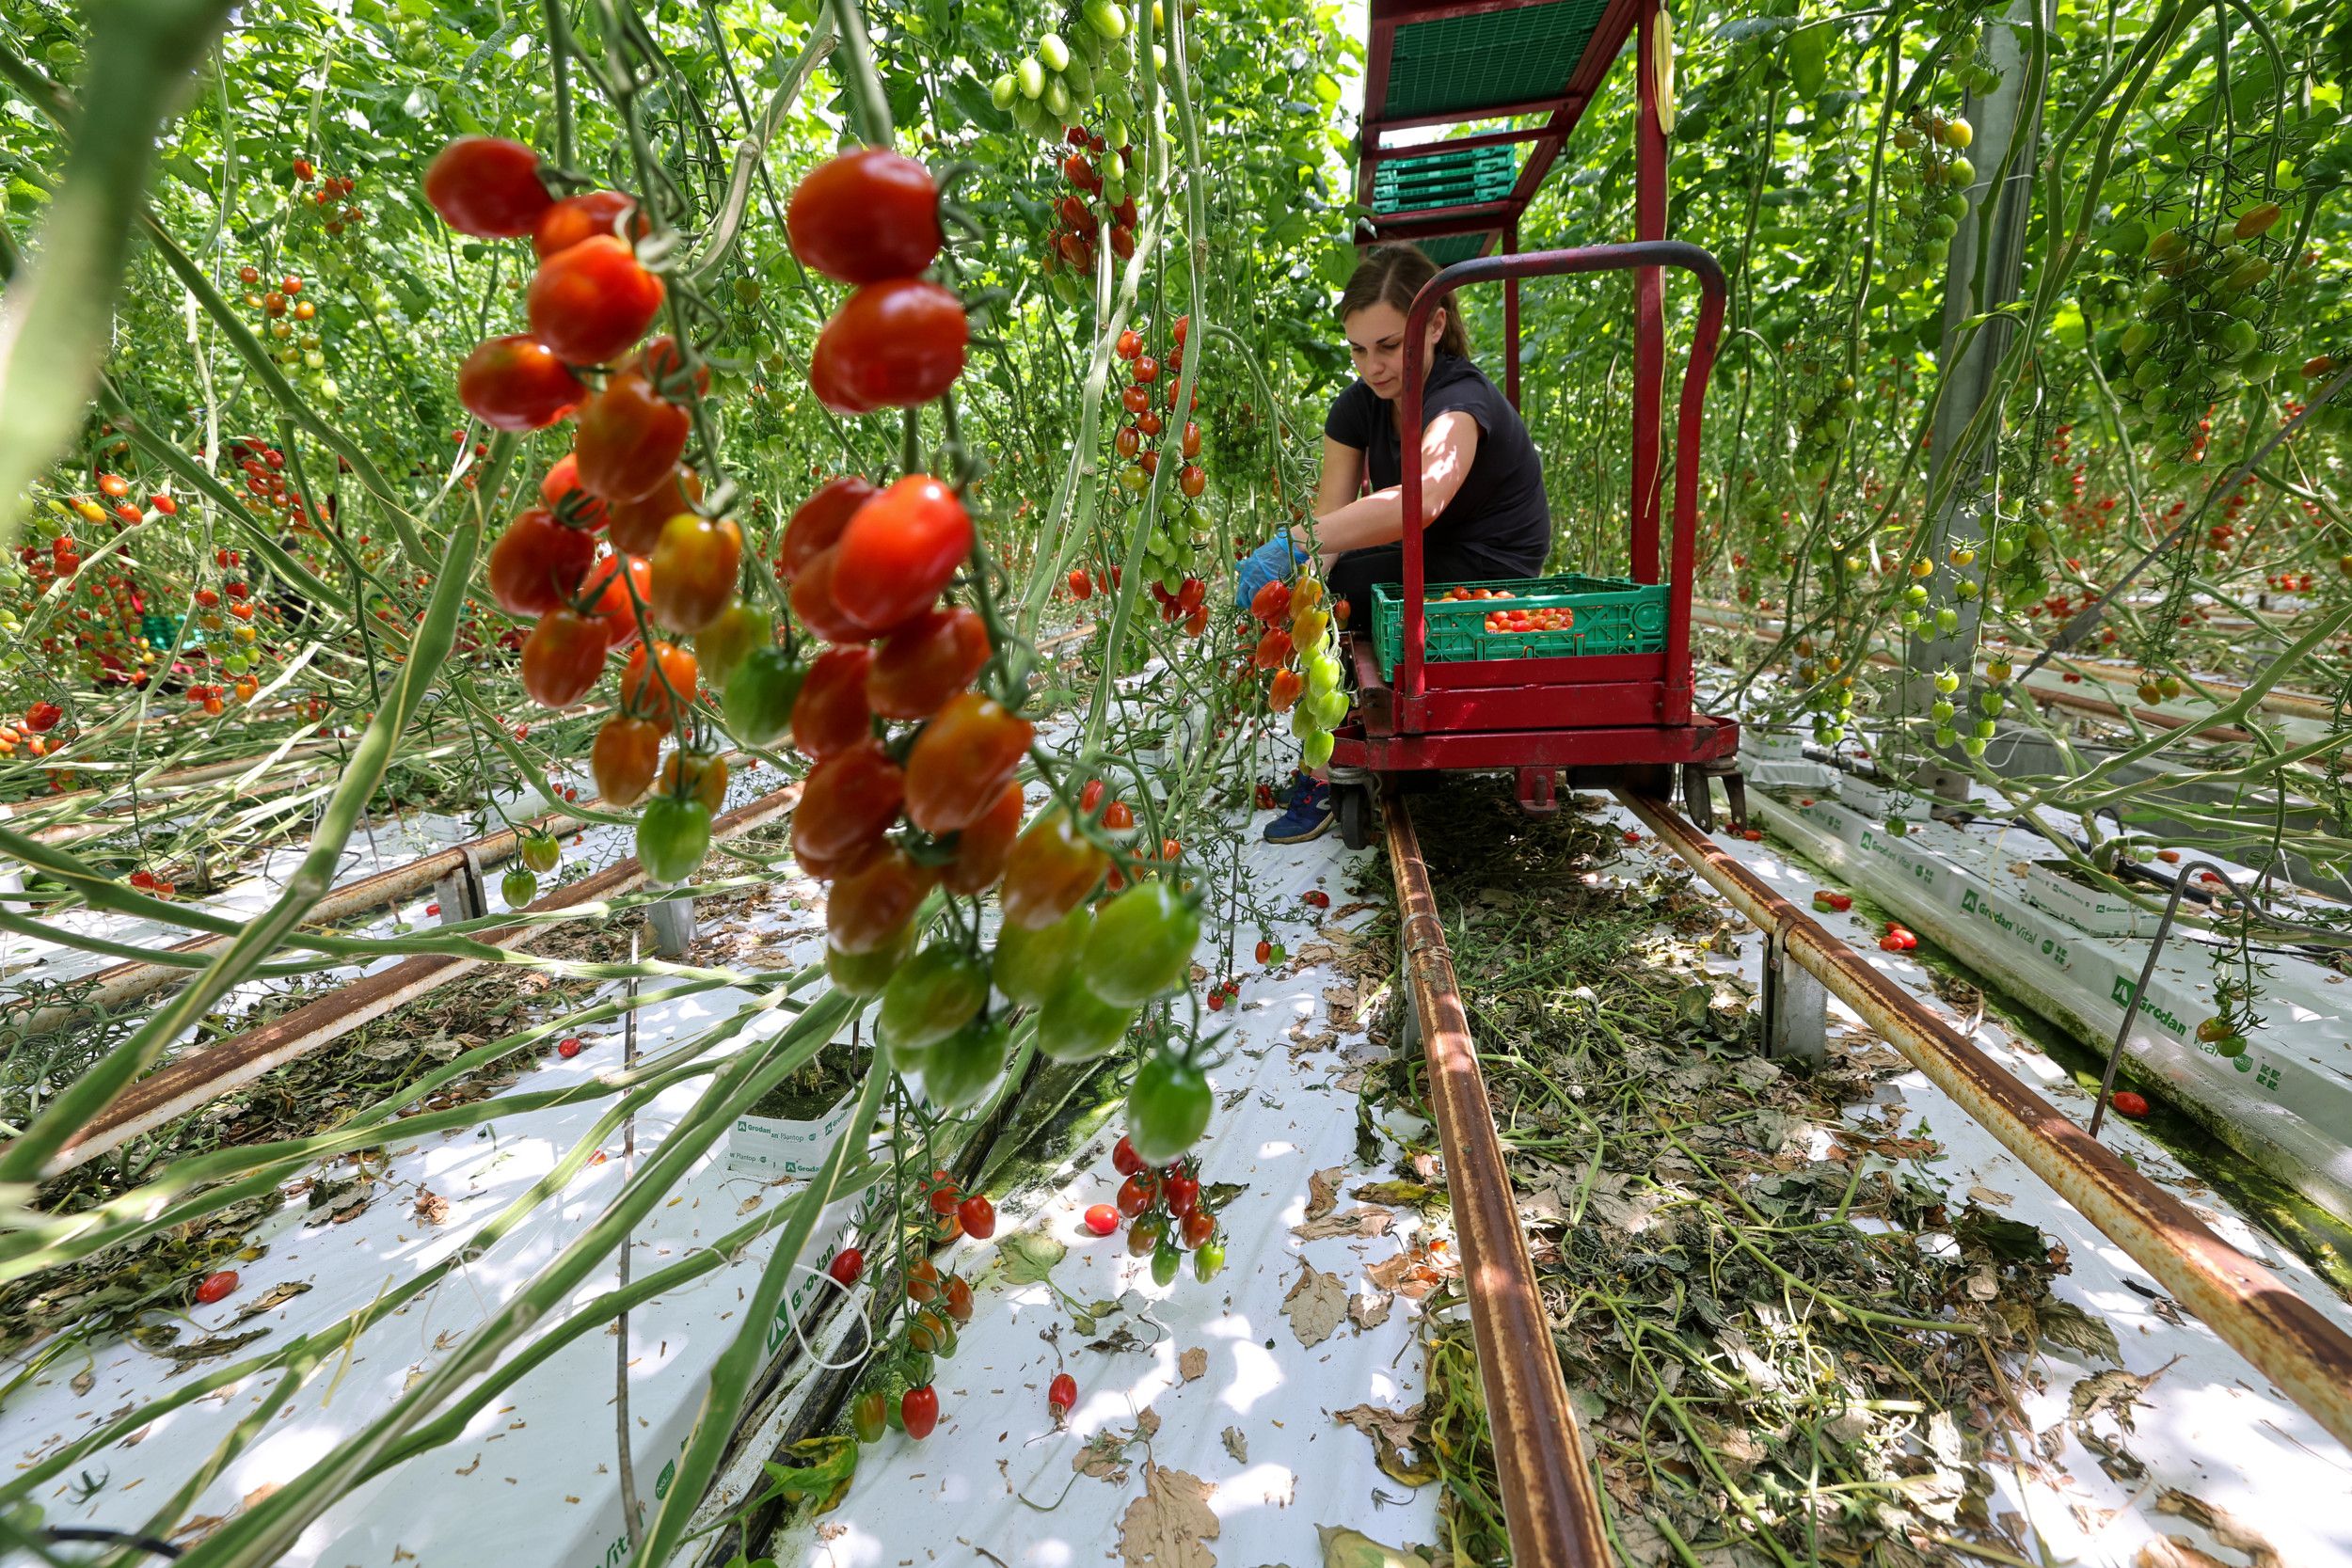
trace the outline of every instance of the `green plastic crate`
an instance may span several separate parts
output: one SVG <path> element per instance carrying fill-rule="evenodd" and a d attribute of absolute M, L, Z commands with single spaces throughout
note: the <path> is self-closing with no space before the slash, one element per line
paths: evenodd
<path fill-rule="evenodd" d="M 1486 615 L 1503 605 L 1494 599 L 1452 601 L 1433 597 L 1424 607 L 1427 627 L 1424 658 L 1431 662 L 1574 657 L 1658 652 L 1664 648 L 1668 609 L 1666 585 L 1572 574 L 1530 579 L 1501 579 L 1427 584 L 1424 592 L 1435 596 L 1452 588 L 1496 589 L 1510 594 L 1512 607 L 1531 609 L 1566 608 L 1574 611 L 1574 626 L 1555 631 L 1489 632 L 1485 627 Z M 1383 676 L 1391 676 L 1402 657 L 1402 587 L 1397 584 L 1375 584 L 1373 589 L 1375 642 Z"/>

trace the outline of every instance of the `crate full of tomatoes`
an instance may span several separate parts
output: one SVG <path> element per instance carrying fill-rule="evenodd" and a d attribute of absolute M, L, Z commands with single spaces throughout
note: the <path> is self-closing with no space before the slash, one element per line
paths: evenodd
<path fill-rule="evenodd" d="M 1566 574 L 1549 578 L 1429 584 L 1422 608 L 1427 629 L 1423 657 L 1432 662 L 1574 657 L 1656 652 L 1663 649 L 1668 608 L 1665 585 Z M 1402 656 L 1402 591 L 1397 585 L 1375 585 L 1373 627 L 1383 673 L 1391 675 Z"/>

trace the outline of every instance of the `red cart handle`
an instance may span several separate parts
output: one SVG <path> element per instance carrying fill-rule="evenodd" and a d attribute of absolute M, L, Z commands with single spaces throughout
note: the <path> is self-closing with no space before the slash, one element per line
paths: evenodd
<path fill-rule="evenodd" d="M 1701 407 L 1719 340 L 1727 294 L 1724 272 L 1709 252 L 1687 242 L 1659 240 L 1478 258 L 1448 266 L 1420 291 L 1407 315 L 1404 347 L 1403 430 L 1413 432 L 1409 452 L 1402 453 L 1403 561 L 1403 656 L 1392 687 L 1399 699 L 1418 698 L 1422 689 L 1426 633 L 1422 550 L 1422 478 L 1420 455 L 1423 374 L 1422 345 L 1427 319 L 1442 299 L 1461 285 L 1523 277 L 1673 266 L 1694 274 L 1702 288 L 1702 305 L 1678 404 L 1666 664 L 1669 685 L 1680 687 L 1683 713 L 1660 716 L 1668 724 L 1687 721 L 1690 657 L 1690 603 L 1694 564 Z M 1635 429 L 1635 444 L 1655 446 L 1657 432 Z"/>

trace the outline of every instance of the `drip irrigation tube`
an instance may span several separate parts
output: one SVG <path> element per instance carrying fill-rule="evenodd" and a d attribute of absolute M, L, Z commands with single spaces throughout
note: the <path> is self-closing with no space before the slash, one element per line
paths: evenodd
<path fill-rule="evenodd" d="M 1662 803 L 1620 789 L 1616 796 L 1664 844 L 1910 1061 L 2017 1157 L 2339 1441 L 2352 1445 L 2352 1339 L 2283 1281 L 2217 1237 L 2185 1205 L 2126 1165 L 2076 1124 L 1990 1058 Z"/>

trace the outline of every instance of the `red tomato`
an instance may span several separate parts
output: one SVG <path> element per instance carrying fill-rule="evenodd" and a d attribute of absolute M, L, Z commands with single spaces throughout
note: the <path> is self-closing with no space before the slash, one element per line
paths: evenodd
<path fill-rule="evenodd" d="M 864 645 L 830 647 L 811 663 L 793 706 L 790 722 L 794 746 L 807 756 L 818 761 L 871 737 L 871 714 L 866 691 L 872 655 Z"/>
<path fill-rule="evenodd" d="M 1078 1392 L 1074 1377 L 1066 1371 L 1058 1373 L 1051 1380 L 1048 1392 L 1049 1405 L 1058 1418 L 1065 1415 L 1074 1407 Z"/>
<path fill-rule="evenodd" d="M 1180 491 L 1188 499 L 1197 499 L 1205 491 L 1206 478 L 1205 471 L 1196 465 L 1187 463 L 1180 471 L 1178 481 Z"/>
<path fill-rule="evenodd" d="M 536 258 L 544 261 L 595 235 L 620 236 L 622 219 L 636 210 L 635 198 L 619 192 L 605 190 L 581 194 L 554 202 L 539 215 L 531 232 Z M 629 225 L 633 237 L 642 238 L 650 227 L 641 214 Z"/>
<path fill-rule="evenodd" d="M 864 643 L 875 635 L 863 622 L 849 614 L 836 599 L 836 574 L 840 559 L 838 546 L 819 553 L 805 564 L 792 582 L 788 601 L 795 615 L 805 626 L 829 642 L 845 645 Z"/>
<path fill-rule="evenodd" d="M 928 1384 L 905 1389 L 900 1402 L 902 1423 L 908 1435 L 917 1440 L 927 1438 L 935 1429 L 938 1418 L 938 1399 L 935 1387 Z"/>
<path fill-rule="evenodd" d="M 641 631 L 637 606 L 649 600 L 651 586 L 650 564 L 642 558 L 604 556 L 592 563 L 582 590 L 596 594 L 589 611 L 607 638 L 608 647 L 616 650 L 637 640 Z M 615 561 L 626 562 L 625 574 Z"/>
<path fill-rule="evenodd" d="M 653 339 L 623 367 L 644 376 L 665 396 L 681 401 L 685 394 L 686 358 L 673 335 L 663 334 Z M 696 393 L 707 393 L 710 382 L 710 368 L 706 360 L 693 365 L 693 384 Z"/>
<path fill-rule="evenodd" d="M 884 148 L 865 146 L 840 154 L 804 175 L 794 191 L 787 214 L 787 235 L 793 254 L 804 264 L 842 283 L 862 284 L 914 277 L 930 264 L 943 244 L 936 184 L 926 166 Z"/>
<path fill-rule="evenodd" d="M 644 335 L 661 308 L 665 291 L 660 277 L 638 262 L 632 245 L 609 233 L 585 238 L 541 262 L 526 295 L 531 333 L 569 364 L 602 364 L 615 360 Z"/>
<path fill-rule="evenodd" d="M 1116 1201 L 1121 1214 L 1131 1218 L 1139 1215 L 1152 1207 L 1157 1196 L 1157 1180 L 1150 1171 L 1141 1171 L 1128 1177 L 1118 1191 Z"/>
<path fill-rule="evenodd" d="M 593 534 L 564 525 L 548 510 L 534 507 L 521 514 L 501 535 L 488 555 L 487 577 L 491 595 L 504 611 L 519 618 L 535 618 L 567 603 L 578 590 L 596 551 Z"/>
<path fill-rule="evenodd" d="M 236 1290 L 240 1279 L 239 1272 L 232 1270 L 223 1270 L 209 1274 L 200 1280 L 196 1290 L 195 1298 L 199 1305 L 211 1305 L 222 1300 Z"/>
<path fill-rule="evenodd" d="M 933 872 L 917 864 L 895 845 L 887 845 L 835 879 L 827 901 L 828 942 L 841 953 L 854 955 L 872 953 L 889 945 L 919 907 L 933 881 Z"/>
<path fill-rule="evenodd" d="M 692 634 L 710 625 L 734 597 L 742 552 L 741 531 L 730 518 L 712 519 L 683 512 L 668 521 L 649 560 L 652 576 L 651 609 L 657 621 L 675 633 Z"/>
<path fill-rule="evenodd" d="M 681 722 L 697 691 L 698 667 L 694 654 L 670 643 L 658 641 L 653 644 L 651 660 L 644 644 L 633 649 L 622 678 L 621 696 L 624 711 L 643 715 L 666 727 Z"/>
<path fill-rule="evenodd" d="M 2128 1090 L 2118 1090 L 2112 1094 L 2110 1102 L 2120 1114 L 2135 1118 L 2144 1117 L 2148 1113 L 2149 1105 L 2145 1098 L 2137 1092 Z"/>
<path fill-rule="evenodd" d="M 459 368 L 457 382 L 460 401 L 467 409 L 494 429 L 522 433 L 547 428 L 570 413 L 591 394 L 567 365 L 529 335 L 514 334 L 485 340 L 472 351 Z"/>
<path fill-rule="evenodd" d="M 1018 836 L 1025 808 L 1022 790 L 1018 782 L 1010 782 L 987 812 L 957 834 L 953 861 L 942 872 L 942 881 L 950 891 L 964 895 L 976 895 L 995 885 L 1004 873 L 1011 847 Z"/>
<path fill-rule="evenodd" d="M 846 377 L 846 363 L 839 342 L 830 336 L 821 333 L 811 354 L 808 381 L 811 390 L 824 406 L 839 415 L 855 416 L 872 412 L 879 404 L 864 397 Z"/>
<path fill-rule="evenodd" d="M 1161 368 L 1159 361 L 1151 355 L 1140 355 L 1131 367 L 1133 381 L 1137 384 L 1151 384 L 1158 379 Z"/>
<path fill-rule="evenodd" d="M 671 518 L 692 510 L 704 493 L 702 483 L 691 469 L 676 465 L 649 493 L 633 499 L 609 503 L 610 538 L 615 549 L 633 556 L 651 556 L 663 529 Z"/>
<path fill-rule="evenodd" d="M 906 758 L 906 807 L 908 818 L 920 830 L 937 834 L 955 832 L 980 818 L 994 803 L 1026 754 L 1035 727 L 977 692 L 965 692 L 944 705 L 919 734 Z"/>
<path fill-rule="evenodd" d="M 1206 1210 L 1197 1207 L 1193 1207 L 1180 1212 L 1180 1229 L 1185 1245 L 1198 1249 L 1216 1235 L 1216 1224 L 1215 1217 Z"/>
<path fill-rule="evenodd" d="M 1131 385 L 1121 392 L 1122 405 L 1128 413 L 1139 416 L 1144 415 L 1149 408 L 1151 395 L 1140 387 Z"/>
<path fill-rule="evenodd" d="M 1084 568 L 1071 571 L 1067 579 L 1069 591 L 1073 598 L 1083 600 L 1089 598 L 1093 592 L 1091 581 Z"/>
<path fill-rule="evenodd" d="M 46 701 L 32 704 L 25 714 L 24 727 L 36 733 L 45 733 L 54 728 L 63 716 L 63 710 L 56 704 Z"/>
<path fill-rule="evenodd" d="M 453 230 L 480 238 L 514 238 L 528 233 L 553 200 L 539 179 L 539 157 L 531 148 L 504 138 L 469 135 L 453 141 L 437 154 L 424 175 L 423 189 L 428 201 Z"/>
<path fill-rule="evenodd" d="M 563 521 L 591 532 L 600 531 L 608 522 L 607 502 L 590 494 L 579 482 L 577 456 L 568 451 L 556 460 L 541 482 L 540 490 L 544 504 Z"/>
<path fill-rule="evenodd" d="M 828 479 L 797 508 L 787 527 L 779 554 L 778 566 L 781 575 L 789 582 L 815 557 L 836 543 L 858 510 L 880 492 L 864 475 L 843 474 Z"/>
<path fill-rule="evenodd" d="M 857 1247 L 844 1247 L 826 1267 L 828 1275 L 844 1287 L 853 1286 L 862 1275 L 864 1264 L 863 1253 Z"/>
<path fill-rule="evenodd" d="M 656 775 L 664 728 L 649 720 L 615 714 L 600 726 L 591 748 L 591 770 L 601 803 L 610 810 L 625 810 L 640 801 L 651 787 Z"/>
<path fill-rule="evenodd" d="M 974 527 L 961 502 L 948 487 L 930 476 L 910 474 L 864 505 L 850 521 L 839 541 L 834 594 L 835 603 L 850 617 L 880 632 L 896 627 L 930 605 L 974 548 Z"/>
<path fill-rule="evenodd" d="M 544 615 L 523 644 L 520 675 L 523 691 L 538 705 L 560 709 L 579 701 L 595 686 L 603 670 L 608 645 L 604 628 L 594 620 L 562 607 Z"/>
<path fill-rule="evenodd" d="M 1084 1225 L 1094 1236 L 1103 1237 L 1113 1234 L 1120 1227 L 1120 1216 L 1116 1208 L 1108 1204 L 1096 1204 L 1086 1210 L 1084 1215 Z"/>
<path fill-rule="evenodd" d="M 992 654 L 985 623 L 976 611 L 956 606 L 927 611 L 891 632 L 878 646 L 867 682 L 867 698 L 875 713 L 889 719 L 916 720 L 928 718 L 951 697 L 969 685 Z"/>
<path fill-rule="evenodd" d="M 963 1198 L 958 1206 L 957 1212 L 964 1233 L 977 1240 L 988 1240 L 995 1229 L 995 1212 L 992 1201 L 986 1196 L 976 1194 Z"/>
<path fill-rule="evenodd" d="M 604 388 L 580 406 L 576 444 L 577 472 L 584 488 L 610 500 L 626 501 L 647 496 L 670 477 L 685 447 L 691 422 L 685 410 L 659 396 L 644 376 L 625 372 L 609 379 Z"/>
<path fill-rule="evenodd" d="M 1198 456 L 1201 449 L 1202 439 L 1200 429 L 1197 422 L 1188 420 L 1184 429 L 1181 440 L 1182 455 L 1188 459 Z"/>
<path fill-rule="evenodd" d="M 867 739 L 825 757 L 804 780 L 802 799 L 794 813 L 791 838 L 794 853 L 832 862 L 880 839 L 897 820 L 905 789 L 904 775 L 875 740 Z"/>
<path fill-rule="evenodd" d="M 1172 1213 L 1182 1216 L 1194 1212 L 1199 1193 L 1199 1183 L 1195 1179 L 1180 1170 L 1173 1170 L 1166 1176 L 1163 1186 L 1168 1209 Z"/>
<path fill-rule="evenodd" d="M 1132 1176 L 1145 1168 L 1144 1162 L 1133 1148 L 1130 1138 L 1123 1133 L 1115 1145 L 1112 1156 L 1113 1168 L 1123 1176 Z"/>
<path fill-rule="evenodd" d="M 969 329 L 963 307 L 952 291 L 918 278 L 901 277 L 862 286 L 838 310 L 821 332 L 817 354 L 828 359 L 829 384 L 847 397 L 868 407 L 919 405 L 936 399 L 951 386 L 963 370 Z"/>

